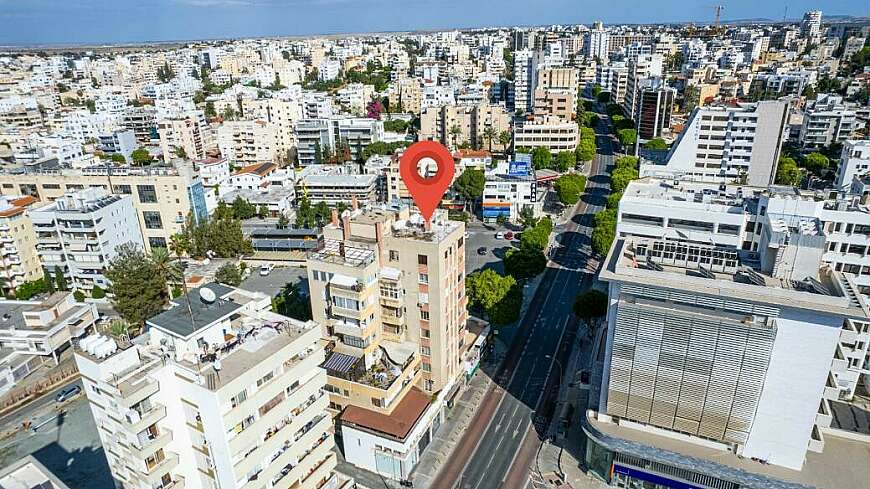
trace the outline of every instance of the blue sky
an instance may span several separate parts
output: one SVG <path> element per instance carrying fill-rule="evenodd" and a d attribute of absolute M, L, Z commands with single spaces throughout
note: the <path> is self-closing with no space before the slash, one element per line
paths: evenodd
<path fill-rule="evenodd" d="M 709 21 L 713 16 L 712 6 L 718 1 L 704 0 L 620 0 L 614 1 L 556 0 L 0 0 L 0 45 L 139 42 L 143 41 L 314 34 L 508 25 L 568 23 L 590 23 L 597 19 L 607 23 L 635 23 L 681 21 Z M 805 10 L 821 8 L 828 14 L 870 15 L 867 0 L 843 0 L 774 2 L 761 0 L 731 0 L 719 2 L 727 6 L 722 18 L 782 18 L 784 5 L 789 4 L 789 17 L 798 17 Z"/>

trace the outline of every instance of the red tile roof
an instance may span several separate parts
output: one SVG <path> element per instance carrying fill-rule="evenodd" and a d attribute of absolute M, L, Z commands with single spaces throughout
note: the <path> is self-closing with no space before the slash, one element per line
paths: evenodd
<path fill-rule="evenodd" d="M 412 387 L 390 415 L 384 414 L 355 406 L 348 406 L 340 416 L 343 423 L 356 426 L 403 440 L 411 431 L 430 403 L 430 397 L 416 387 Z"/>

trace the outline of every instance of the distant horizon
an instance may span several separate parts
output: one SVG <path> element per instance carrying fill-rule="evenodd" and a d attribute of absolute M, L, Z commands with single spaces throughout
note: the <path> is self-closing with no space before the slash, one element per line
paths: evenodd
<path fill-rule="evenodd" d="M 74 3 L 67 0 L 0 0 L 0 49 L 104 47 L 215 41 L 236 39 L 366 35 L 410 32 L 589 24 L 599 20 L 609 25 L 712 24 L 715 18 L 712 5 L 663 0 L 654 4 L 641 0 L 625 0 L 616 6 L 572 0 L 540 0 L 531 9 L 527 0 L 480 0 L 472 4 L 458 0 L 442 0 L 436 4 L 428 0 L 238 0 L 153 0 L 147 4 L 125 0 L 80 0 Z M 750 0 L 734 0 L 724 9 L 722 22 L 781 22 L 786 11 L 783 7 Z M 822 9 L 824 17 L 865 17 L 870 15 L 864 3 L 856 0 L 832 0 L 820 6 L 808 1 L 789 1 L 786 22 L 796 22 L 806 10 Z"/>

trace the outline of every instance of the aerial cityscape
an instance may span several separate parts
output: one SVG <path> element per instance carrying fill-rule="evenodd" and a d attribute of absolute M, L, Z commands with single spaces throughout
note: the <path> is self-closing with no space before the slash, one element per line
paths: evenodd
<path fill-rule="evenodd" d="M 116 0 L 0 2 L 0 489 L 603 489 L 848 489 L 870 486 L 870 8 L 852 0 L 825 2 L 686 4 L 671 1 L 584 5 L 564 0 L 465 3 L 379 0 Z"/>

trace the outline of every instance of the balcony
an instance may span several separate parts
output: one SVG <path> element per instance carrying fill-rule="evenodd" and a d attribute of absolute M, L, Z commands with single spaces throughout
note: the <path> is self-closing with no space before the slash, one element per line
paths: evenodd
<path fill-rule="evenodd" d="M 127 423 L 127 429 L 132 433 L 137 434 L 166 417 L 166 407 L 158 403 L 153 403 L 150 409 L 149 409 L 143 413 L 133 410 L 131 410 L 137 414 L 131 416 L 129 412 L 126 419 Z M 141 415 L 141 417 L 137 422 L 135 416 Z"/>
<path fill-rule="evenodd" d="M 152 484 L 157 484 L 161 483 L 163 476 L 174 469 L 178 466 L 178 455 L 171 453 L 159 462 L 153 465 L 145 470 L 145 479 Z"/>
<path fill-rule="evenodd" d="M 133 455 L 138 459 L 145 459 L 156 453 L 159 449 L 164 448 L 173 440 L 172 433 L 168 428 L 161 434 L 153 438 L 147 439 L 143 442 L 137 440 L 130 448 Z"/>

